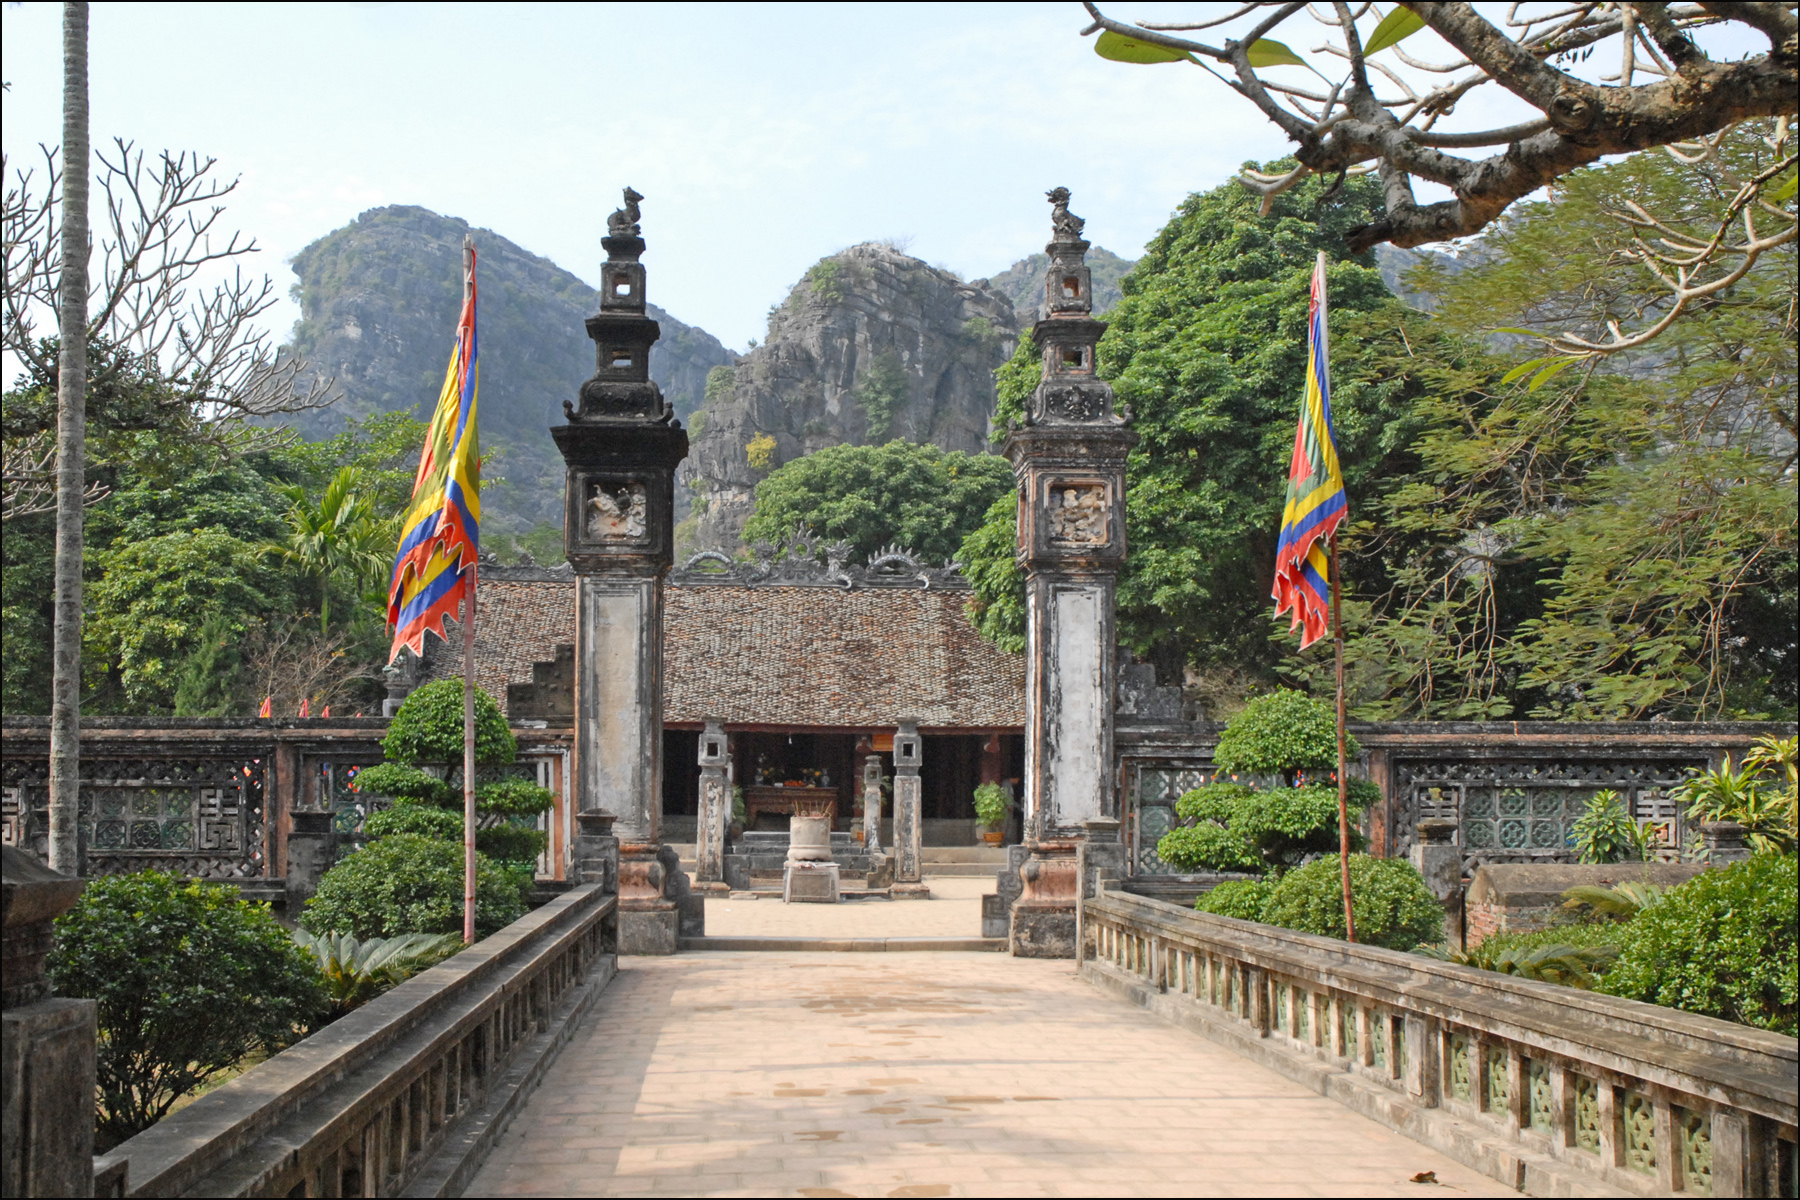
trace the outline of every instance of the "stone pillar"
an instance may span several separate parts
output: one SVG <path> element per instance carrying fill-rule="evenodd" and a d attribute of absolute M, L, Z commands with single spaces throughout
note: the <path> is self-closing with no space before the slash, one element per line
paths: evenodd
<path fill-rule="evenodd" d="M 660 335 L 658 323 L 647 316 L 637 193 L 626 188 L 625 207 L 609 216 L 599 312 L 585 321 L 597 355 L 597 372 L 580 389 L 578 402 L 564 402 L 567 423 L 550 430 L 566 461 L 565 549 L 577 577 L 576 606 L 575 765 L 577 812 L 608 811 L 617 819 L 620 953 L 667 954 L 676 951 L 685 879 L 676 880 L 660 841 L 663 605 L 665 580 L 672 558 L 673 473 L 688 451 L 688 437 L 648 372 L 650 348 Z"/>
<path fill-rule="evenodd" d="M 1130 415 L 1114 413 L 1112 388 L 1096 376 L 1096 347 L 1107 326 L 1091 317 L 1091 278 L 1084 259 L 1083 221 L 1068 211 L 1069 190 L 1059 187 L 1049 194 L 1053 207 L 1044 314 L 1032 331 L 1044 358 L 1044 378 L 1027 405 L 1023 424 L 1012 427 L 1002 450 L 1014 467 L 1019 499 L 1017 559 L 1026 576 L 1028 613 L 1024 831 L 1028 857 L 1020 869 L 1022 892 L 1011 914 L 1012 953 L 1032 957 L 1074 957 L 1078 874 L 1076 851 L 1090 821 L 1118 819 L 1112 772 L 1116 655 L 1114 600 L 1116 575 L 1125 558 L 1124 472 L 1127 455 L 1138 438 L 1126 426 Z"/>
<path fill-rule="evenodd" d="M 891 895 L 895 898 L 927 898 L 930 890 L 922 883 L 921 777 L 921 743 L 916 720 L 899 720 L 894 740 L 895 777 L 893 783 L 894 882 Z"/>
<path fill-rule="evenodd" d="M 53 944 L 52 921 L 77 901 L 84 882 L 52 871 L 22 849 L 0 846 L 0 927 L 0 979 L 0 1025 L 4 1025 L 0 1042 L 0 1117 L 3 1121 L 3 1168 L 0 1172 L 0 1196 L 94 1196 L 93 1147 L 96 1056 L 96 1006 L 93 1000 L 52 997 L 43 964 Z"/>
<path fill-rule="evenodd" d="M 725 893 L 728 889 L 724 881 L 724 858 L 732 808 L 731 789 L 727 776 L 728 744 L 722 720 L 708 717 L 699 740 L 698 762 L 701 768 L 697 809 L 696 891 Z"/>
<path fill-rule="evenodd" d="M 1700 828 L 1708 865 L 1715 867 L 1727 866 L 1733 863 L 1747 860 L 1752 855 L 1747 840 L 1748 829 L 1740 823 L 1727 821 L 1702 822 Z"/>
<path fill-rule="evenodd" d="M 1411 854 L 1413 864 L 1444 908 L 1444 940 L 1452 951 L 1464 950 L 1464 892 L 1462 884 L 1460 848 L 1453 843 L 1459 823 L 1446 819 L 1426 819 L 1417 824 Z"/>

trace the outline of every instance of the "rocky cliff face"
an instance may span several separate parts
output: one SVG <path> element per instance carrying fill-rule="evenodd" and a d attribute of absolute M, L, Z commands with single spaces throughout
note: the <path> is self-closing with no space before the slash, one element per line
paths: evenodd
<path fill-rule="evenodd" d="M 598 293 L 575 276 L 498 235 L 416 206 L 392 206 L 366 211 L 353 223 L 312 243 L 293 260 L 302 312 L 290 349 L 308 359 L 322 376 L 334 375 L 345 396 L 328 409 L 302 415 L 296 426 L 308 437 L 326 436 L 343 428 L 348 419 L 401 410 L 428 420 L 442 384 L 461 299 L 460 251 L 464 234 L 474 232 L 479 258 L 480 309 L 481 433 L 489 486 L 484 488 L 484 520 L 497 530 L 521 531 L 546 520 L 561 525 L 564 466 L 547 429 L 564 421 L 562 405 L 594 371 L 594 349 L 582 322 L 598 308 Z M 684 419 L 700 405 L 708 371 L 735 358 L 717 339 L 649 305 L 663 335 L 652 351 L 650 372 Z"/>
<path fill-rule="evenodd" d="M 1008 297 L 1012 302 L 1022 328 L 1028 328 L 1038 319 L 1048 259 L 1045 253 L 1036 253 L 1018 262 L 986 282 L 990 288 Z M 1093 247 L 1087 253 L 1085 261 L 1090 268 L 1093 287 L 1093 311 L 1096 316 L 1102 315 L 1122 298 L 1119 282 L 1135 265 L 1135 260 L 1127 260 L 1100 247 Z"/>
<path fill-rule="evenodd" d="M 771 313 L 767 341 L 716 377 L 704 408 L 691 425 L 692 447 L 681 476 L 694 499 L 694 516 L 681 531 L 683 543 L 732 548 L 751 510 L 755 483 L 780 464 L 829 445 L 884 443 L 894 437 L 966 452 L 987 451 L 995 402 L 993 371 L 1011 355 L 1019 332 L 1010 299 L 982 283 L 972 285 L 883 244 L 862 244 L 820 261 Z"/>

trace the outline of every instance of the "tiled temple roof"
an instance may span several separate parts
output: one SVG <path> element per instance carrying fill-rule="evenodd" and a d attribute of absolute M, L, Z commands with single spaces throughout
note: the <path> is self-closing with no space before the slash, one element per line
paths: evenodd
<path fill-rule="evenodd" d="M 977 634 L 963 611 L 970 595 L 957 579 L 878 586 L 823 586 L 813 581 L 694 580 L 679 571 L 666 592 L 664 720 L 683 724 L 718 715 L 728 724 L 891 728 L 900 717 L 914 717 L 926 728 L 1018 728 L 1024 724 L 1024 657 L 1004 654 Z M 563 570 L 482 567 L 475 678 L 504 705 L 508 683 L 530 683 L 533 663 L 552 661 L 557 645 L 575 642 L 574 578 Z M 460 635 L 445 644 L 430 638 L 424 678 L 460 673 Z"/>

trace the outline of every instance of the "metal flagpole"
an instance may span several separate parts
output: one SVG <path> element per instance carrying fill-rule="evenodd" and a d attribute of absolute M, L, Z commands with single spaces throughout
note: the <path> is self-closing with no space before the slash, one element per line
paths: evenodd
<path fill-rule="evenodd" d="M 476 773 L 475 769 L 476 747 L 474 689 L 473 679 L 478 566 L 472 559 L 466 567 L 469 578 L 463 606 L 464 654 L 464 848 L 465 885 L 463 941 L 471 945 L 475 939 L 476 897 Z M 465 304 L 473 293 L 473 239 L 466 235 L 463 250 L 465 273 Z"/>

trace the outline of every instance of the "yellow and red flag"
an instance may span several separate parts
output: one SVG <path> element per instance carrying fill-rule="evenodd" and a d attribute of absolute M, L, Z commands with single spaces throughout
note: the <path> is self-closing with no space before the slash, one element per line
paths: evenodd
<path fill-rule="evenodd" d="M 466 247 L 465 299 L 447 372 L 423 450 L 410 504 L 403 518 L 397 556 L 389 587 L 388 623 L 395 629 L 389 661 L 404 647 L 421 654 L 426 630 L 445 638 L 444 620 L 456 614 L 458 601 L 469 601 L 479 542 L 479 452 L 477 430 L 478 367 L 477 362 L 475 260 L 473 247 Z"/>
<path fill-rule="evenodd" d="M 1302 649 L 1323 636 L 1330 628 L 1330 576 L 1326 544 L 1347 514 L 1347 499 L 1334 441 L 1330 409 L 1325 259 L 1321 252 L 1312 278 L 1308 328 L 1309 352 L 1304 394 L 1291 461 L 1286 500 L 1276 555 L 1273 597 L 1276 601 L 1276 616 L 1291 612 L 1291 628 L 1302 628 Z"/>

